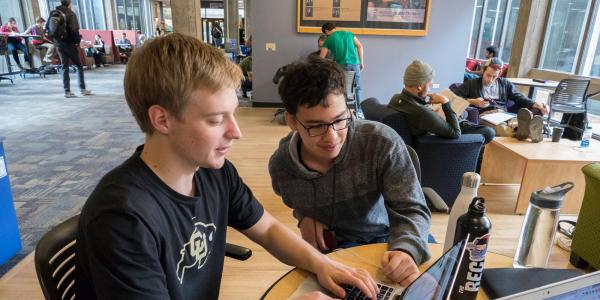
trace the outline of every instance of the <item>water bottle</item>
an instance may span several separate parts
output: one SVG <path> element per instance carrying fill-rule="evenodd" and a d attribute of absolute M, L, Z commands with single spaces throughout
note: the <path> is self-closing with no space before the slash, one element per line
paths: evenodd
<path fill-rule="evenodd" d="M 548 187 L 539 191 L 534 191 L 531 196 L 529 205 L 524 220 L 513 264 L 514 268 L 535 267 L 546 268 L 554 239 L 559 219 L 560 208 L 565 195 L 570 190 L 575 186 L 572 182 L 568 182 L 552 187 Z"/>
<path fill-rule="evenodd" d="M 587 126 L 582 135 L 582 138 L 580 144 L 580 148 L 585 149 L 589 148 L 591 137 L 592 139 L 592 128 L 591 126 Z"/>
<path fill-rule="evenodd" d="M 467 237 L 467 243 L 465 251 L 457 271 L 455 282 L 453 286 L 450 298 L 454 300 L 472 299 L 476 299 L 480 286 L 481 279 L 483 274 L 484 262 L 490 236 L 491 224 L 489 218 L 485 215 L 486 209 L 484 197 L 474 197 L 469 207 L 468 212 L 458 218 L 454 243 L 457 243 Z"/>
<path fill-rule="evenodd" d="M 467 212 L 473 198 L 477 197 L 477 192 L 480 182 L 480 178 L 479 174 L 472 172 L 463 173 L 461 190 L 453 204 L 451 210 L 448 221 L 444 246 L 444 252 L 448 251 L 454 244 L 454 237 L 458 218 Z"/>

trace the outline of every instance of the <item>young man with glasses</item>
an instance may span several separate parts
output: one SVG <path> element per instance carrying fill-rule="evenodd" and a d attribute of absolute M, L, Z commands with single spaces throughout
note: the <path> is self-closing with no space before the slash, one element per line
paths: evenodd
<path fill-rule="evenodd" d="M 280 142 L 279 147 L 270 159 L 269 168 L 274 191 L 282 197 L 285 204 L 292 208 L 303 238 L 316 248 L 324 252 L 363 244 L 387 242 L 390 248 L 381 258 L 382 272 L 392 280 L 406 286 L 419 276 L 417 265 L 430 258 L 427 243 L 430 221 L 430 212 L 427 206 L 406 147 L 394 130 L 380 123 L 354 119 L 346 105 L 343 70 L 334 62 L 318 58 L 289 65 L 286 74 L 279 87 L 279 93 L 284 104 L 286 121 L 292 132 Z"/>

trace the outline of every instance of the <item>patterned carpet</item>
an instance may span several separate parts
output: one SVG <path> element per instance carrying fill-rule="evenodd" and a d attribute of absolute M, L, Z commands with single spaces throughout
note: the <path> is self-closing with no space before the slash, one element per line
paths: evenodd
<path fill-rule="evenodd" d="M 104 174 L 130 156 L 135 147 L 143 142 L 143 137 L 126 104 L 123 93 L 123 77 L 125 68 L 122 64 L 85 71 L 87 86 L 95 95 L 68 99 L 63 97 L 61 75 L 49 75 L 45 78 L 28 75 L 26 79 L 16 78 L 14 84 L 7 81 L 0 81 L 0 136 L 5 136 L 4 145 L 23 248 L 18 255 L 0 267 L 0 277 L 31 252 L 42 235 L 55 225 L 79 212 L 87 197 Z M 77 87 L 77 74 L 71 74 L 71 87 Z M 240 99 L 240 106 L 249 106 L 250 102 Z"/>

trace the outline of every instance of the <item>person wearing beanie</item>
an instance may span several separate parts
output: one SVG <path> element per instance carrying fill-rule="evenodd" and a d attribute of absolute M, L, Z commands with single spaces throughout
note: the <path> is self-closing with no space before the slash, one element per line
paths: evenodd
<path fill-rule="evenodd" d="M 527 108 L 537 115 L 546 115 L 548 112 L 546 105 L 540 102 L 535 102 L 519 92 L 513 84 L 505 78 L 499 77 L 503 64 L 502 60 L 495 56 L 484 63 L 482 77 L 477 78 L 465 81 L 464 84 L 454 91 L 457 95 L 466 99 L 473 106 L 479 109 L 480 114 L 492 110 L 501 110 L 515 113 L 521 108 Z"/>
<path fill-rule="evenodd" d="M 393 96 L 389 102 L 388 106 L 393 109 L 404 114 L 407 119 L 410 132 L 415 136 L 421 136 L 431 133 L 446 138 L 458 138 L 463 133 L 482 134 L 487 145 L 495 136 L 494 130 L 483 126 L 474 124 L 464 119 L 460 119 L 452 109 L 448 98 L 442 95 L 434 93 L 429 93 L 429 88 L 432 83 L 434 75 L 434 70 L 430 65 L 420 60 L 415 60 L 406 68 L 403 80 L 404 84 L 404 88 L 401 93 Z M 445 116 L 445 119 L 431 109 L 431 104 L 441 104 L 441 108 Z"/>

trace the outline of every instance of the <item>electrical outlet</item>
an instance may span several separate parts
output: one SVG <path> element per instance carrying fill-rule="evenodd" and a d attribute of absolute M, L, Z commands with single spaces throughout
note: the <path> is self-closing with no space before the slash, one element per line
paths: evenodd
<path fill-rule="evenodd" d="M 437 89 L 440 87 L 440 84 L 434 83 L 433 85 L 432 83 L 432 88 Z"/>
<path fill-rule="evenodd" d="M 266 43 L 266 51 L 276 51 L 276 43 L 272 42 L 270 43 Z"/>

